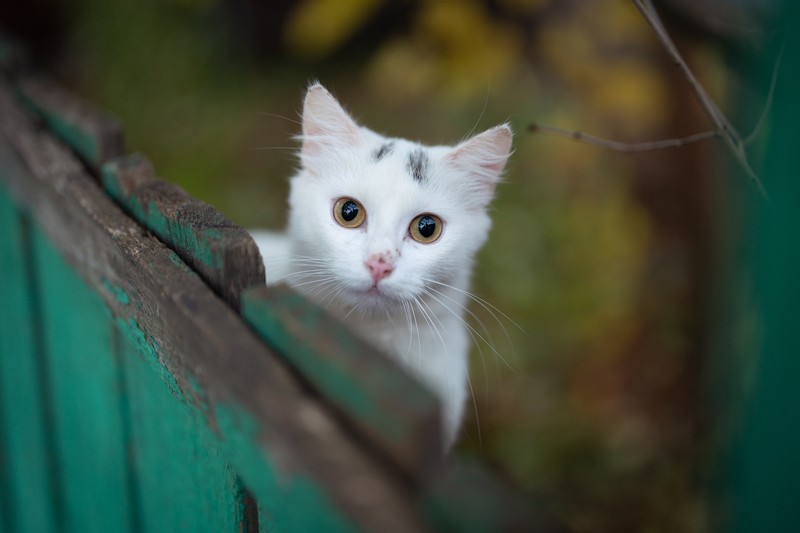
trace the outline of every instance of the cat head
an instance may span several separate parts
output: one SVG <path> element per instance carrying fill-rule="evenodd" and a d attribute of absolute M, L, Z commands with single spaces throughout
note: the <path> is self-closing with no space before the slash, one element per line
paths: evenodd
<path fill-rule="evenodd" d="M 491 224 L 486 210 L 510 153 L 512 132 L 507 124 L 492 128 L 454 146 L 426 146 L 403 139 L 387 138 L 357 124 L 324 87 L 315 83 L 308 89 L 303 108 L 300 160 L 302 168 L 292 181 L 290 199 L 290 231 L 298 260 L 307 260 L 312 269 L 325 268 L 319 278 L 330 278 L 330 292 L 346 304 L 367 308 L 395 303 L 421 297 L 436 282 L 465 288 L 475 254 L 485 241 Z"/>

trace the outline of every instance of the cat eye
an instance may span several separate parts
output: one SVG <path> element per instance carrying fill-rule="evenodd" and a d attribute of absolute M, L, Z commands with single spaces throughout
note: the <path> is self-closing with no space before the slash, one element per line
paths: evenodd
<path fill-rule="evenodd" d="M 443 225 L 441 220 L 438 216 L 430 214 L 422 214 L 413 219 L 409 227 L 409 234 L 415 241 L 426 244 L 436 241 L 441 235 Z"/>
<path fill-rule="evenodd" d="M 366 211 L 360 203 L 351 198 L 343 197 L 336 201 L 333 208 L 333 215 L 337 223 L 346 228 L 356 228 L 362 225 L 366 218 Z"/>

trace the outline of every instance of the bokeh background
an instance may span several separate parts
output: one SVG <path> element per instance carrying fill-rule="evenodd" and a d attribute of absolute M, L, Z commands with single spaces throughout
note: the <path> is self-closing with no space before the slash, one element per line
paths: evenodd
<path fill-rule="evenodd" d="M 434 144 L 453 143 L 472 133 L 509 120 L 515 130 L 514 154 L 492 210 L 494 228 L 475 271 L 474 292 L 490 304 L 473 306 L 476 340 L 472 364 L 473 405 L 457 453 L 485 461 L 577 531 L 708 532 L 719 520 L 712 493 L 722 416 L 715 410 L 711 349 L 718 264 L 733 245 L 720 235 L 720 214 L 734 204 L 731 181 L 745 179 L 731 171 L 722 146 L 714 141 L 673 150 L 627 155 L 527 130 L 532 123 L 562 126 L 629 142 L 685 136 L 712 128 L 692 93 L 630 1 L 620 0 L 438 0 L 434 1 L 314 0 L 258 2 L 254 0 L 81 0 L 69 3 L 37 0 L 3 7 L 3 23 L 31 45 L 37 62 L 62 82 L 117 116 L 124 122 L 129 149 L 146 153 L 162 178 L 177 183 L 244 226 L 281 228 L 286 216 L 287 181 L 296 165 L 294 140 L 303 91 L 310 80 L 321 80 L 363 124 L 381 132 Z M 671 1 L 658 4 L 674 39 L 711 94 L 745 132 L 754 123 L 766 98 L 766 84 L 743 75 L 742 64 L 757 62 L 775 37 L 773 2 Z M 746 345 L 754 327 L 747 321 L 736 333 Z"/>

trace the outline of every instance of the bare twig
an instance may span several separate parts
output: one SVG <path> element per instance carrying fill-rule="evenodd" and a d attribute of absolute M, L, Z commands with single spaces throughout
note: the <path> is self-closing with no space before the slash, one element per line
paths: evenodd
<path fill-rule="evenodd" d="M 744 140 L 738 132 L 695 76 L 671 39 L 653 5 L 651 0 L 632 0 L 635 6 L 655 34 L 664 49 L 685 77 L 707 115 L 715 126 L 714 130 L 683 137 L 656 141 L 629 143 L 607 139 L 577 131 L 539 124 L 531 124 L 528 129 L 531 132 L 542 132 L 583 142 L 623 153 L 636 153 L 671 148 L 677 148 L 692 143 L 717 137 L 722 139 L 735 159 L 763 196 L 769 198 L 759 177 L 749 164 L 746 147 L 754 141 L 766 121 L 771 107 L 783 52 L 782 46 L 773 70 L 769 91 L 764 108 L 752 132 Z"/>
<path fill-rule="evenodd" d="M 651 0 L 632 0 L 642 16 L 654 32 L 667 53 L 683 73 L 707 114 L 716 127 L 717 132 L 728 147 L 731 153 L 764 197 L 768 196 L 759 177 L 750 166 L 745 149 L 745 144 L 740 135 L 694 75 L 672 41 L 653 5 Z"/>
<path fill-rule="evenodd" d="M 635 153 L 672 148 L 678 148 L 696 142 L 710 139 L 718 136 L 717 131 L 709 131 L 695 134 L 685 137 L 654 141 L 630 143 L 608 139 L 574 130 L 570 130 L 558 127 L 533 123 L 528 128 L 528 132 L 542 132 L 590 144 L 611 150 L 624 153 Z"/>
<path fill-rule="evenodd" d="M 769 114 L 771 108 L 777 81 L 779 71 L 782 60 L 785 43 L 785 37 L 782 43 L 773 67 L 768 94 L 762 111 L 752 131 L 743 141 L 745 146 L 750 145 L 755 140 L 762 129 Z"/>

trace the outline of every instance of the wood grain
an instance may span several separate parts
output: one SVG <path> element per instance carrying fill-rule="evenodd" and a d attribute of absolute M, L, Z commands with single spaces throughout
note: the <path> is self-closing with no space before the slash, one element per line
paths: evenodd
<path fill-rule="evenodd" d="M 43 340 L 43 351 L 51 415 L 49 422 L 53 435 L 51 452 L 58 460 L 55 485 L 60 492 L 61 515 L 59 527 L 66 531 L 103 532 L 112 529 L 121 533 L 131 532 L 133 510 L 127 492 L 125 421 L 120 412 L 120 369 L 115 357 L 109 357 L 112 331 L 106 311 L 99 296 L 85 287 L 73 271 L 67 267 L 37 226 L 31 228 L 31 244 L 34 260 L 33 266 L 41 297 L 40 329 Z"/>
<path fill-rule="evenodd" d="M 247 231 L 232 222 L 216 209 L 194 198 L 177 186 L 158 179 L 148 161 L 143 156 L 134 154 L 111 161 L 103 167 L 102 179 L 105 189 L 133 217 L 155 234 L 174 251 L 193 269 L 226 301 L 238 310 L 240 293 L 244 288 L 264 283 L 265 278 L 263 261 L 256 245 Z"/>
<path fill-rule="evenodd" d="M 120 122 L 90 103 L 76 96 L 54 83 L 38 75 L 27 74 L 14 77 L 18 96 L 47 124 L 48 128 L 79 156 L 93 171 L 96 176 L 105 162 L 124 153 L 123 131 Z"/>
<path fill-rule="evenodd" d="M 93 292 L 99 294 L 119 330 L 137 341 L 140 352 L 170 391 L 170 397 L 198 411 L 231 462 L 256 497 L 270 509 L 269 520 L 288 523 L 306 523 L 310 504 L 334 523 L 381 531 L 411 531 L 423 529 L 406 487 L 352 439 L 318 401 L 310 397 L 277 356 L 269 351 L 226 305 L 170 250 L 116 207 L 68 151 L 63 148 L 47 133 L 36 129 L 32 122 L 18 109 L 8 89 L 0 87 L 0 178 L 16 203 L 26 207 L 47 238 Z"/>
<path fill-rule="evenodd" d="M 47 410 L 49 399 L 43 378 L 41 330 L 39 326 L 39 300 L 28 236 L 30 225 L 25 213 L 19 211 L 4 190 L 0 190 L 0 291 L 0 464 L 1 477 L 0 484 L 0 508 L 5 508 L 4 522 L 8 531 L 54 531 L 60 517 L 59 512 L 58 494 L 54 486 L 54 474 L 50 445 L 51 418 Z"/>
<path fill-rule="evenodd" d="M 442 443 L 440 406 L 435 396 L 386 357 L 356 337 L 337 321 L 290 289 L 283 287 L 268 288 L 263 286 L 252 288 L 245 292 L 242 303 L 242 316 L 260 336 L 283 355 L 314 388 L 336 407 L 352 425 L 387 451 L 394 460 L 417 479 L 423 479 L 442 461 Z"/>
<path fill-rule="evenodd" d="M 120 157 L 121 148 L 106 140 L 94 111 L 78 110 L 58 90 L 28 82 L 26 92 L 15 94 L 12 86 L 0 79 L 0 224 L 0 244 L 16 252 L 0 261 L 0 274 L 23 282 L 19 287 L 0 286 L 0 416 L 0 452 L 5 455 L 0 481 L 0 527 L 15 528 L 27 506 L 44 503 L 48 511 L 27 518 L 29 531 L 54 531 L 63 526 L 76 531 L 224 531 L 247 528 L 244 487 L 255 495 L 261 531 L 559 531 L 550 518 L 484 470 L 439 465 L 438 408 L 433 397 L 319 310 L 291 292 L 263 288 L 263 266 L 251 240 L 215 210 L 157 179 L 142 156 Z M 32 418 L 30 425 L 8 413 L 17 394 Z M 31 463 L 29 480 L 20 454 L 27 442 L 40 464 Z M 92 178 L 102 172 L 104 188 L 140 222 L 130 218 Z M 20 94 L 42 120 L 36 121 L 19 103 Z M 247 325 L 237 313 L 240 294 L 249 284 L 242 303 Z M 15 440 L 8 435 L 22 427 L 28 438 Z M 3 488 L 9 484 L 19 491 L 19 503 Z M 49 471 L 48 456 L 57 460 L 57 472 Z M 43 361 L 31 359 L 39 349 Z M 28 259 L 16 251 L 29 249 Z"/>

